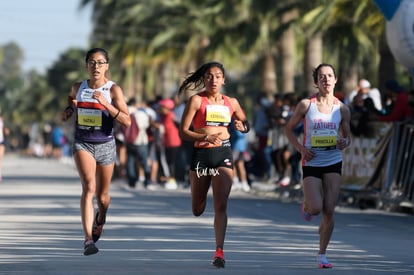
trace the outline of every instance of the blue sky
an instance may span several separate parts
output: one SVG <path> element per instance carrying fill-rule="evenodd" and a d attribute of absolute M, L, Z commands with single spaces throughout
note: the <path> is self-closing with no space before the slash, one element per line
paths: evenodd
<path fill-rule="evenodd" d="M 89 6 L 80 10 L 79 7 L 80 0 L 0 0 L 0 46 L 10 42 L 16 42 L 24 52 L 24 61 L 22 65 L 24 71 L 35 69 L 42 73 L 58 59 L 61 54 L 71 47 L 76 47 L 87 48 L 89 36 L 92 30 L 91 17 L 91 9 Z"/>

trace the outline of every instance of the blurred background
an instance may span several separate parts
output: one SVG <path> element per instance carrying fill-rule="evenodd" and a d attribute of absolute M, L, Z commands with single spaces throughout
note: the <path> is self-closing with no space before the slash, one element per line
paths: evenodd
<path fill-rule="evenodd" d="M 225 1 L 211 0 L 184 0 L 180 1 L 158 0 L 118 0 L 114 1 L 70 0 L 71 5 L 42 0 L 32 4 L 22 2 L 18 11 L 8 10 L 8 3 L 2 3 L 1 16 L 10 19 L 13 13 L 17 19 L 7 21 L 1 32 L 9 34 L 13 32 L 14 25 L 23 23 L 27 31 L 26 35 L 42 41 L 48 29 L 58 31 L 57 35 L 44 40 L 42 53 L 32 54 L 31 58 L 53 60 L 45 67 L 23 67 L 29 61 L 25 48 L 13 39 L 6 42 L 4 34 L 0 48 L 0 103 L 2 114 L 10 129 L 10 136 L 18 135 L 34 122 L 41 123 L 58 119 L 66 103 L 66 96 L 73 82 L 84 79 L 87 75 L 84 65 L 84 54 L 90 47 L 103 47 L 109 51 L 111 59 L 110 66 L 111 78 L 123 87 L 126 97 L 149 101 L 159 97 L 171 97 L 184 77 L 204 62 L 214 60 L 222 62 L 227 70 L 226 94 L 238 97 L 250 117 L 254 111 L 258 94 L 263 93 L 272 98 L 274 94 L 295 93 L 299 95 L 313 93 L 312 69 L 322 62 L 332 63 L 336 67 L 339 80 L 337 90 L 346 94 L 354 88 L 359 78 L 364 77 L 381 90 L 386 79 L 397 79 L 402 85 L 409 84 L 409 76 L 405 69 L 395 61 L 387 45 L 385 35 L 385 19 L 372 0 L 355 1 L 333 0 L 302 1 L 294 0 L 277 1 L 229 0 Z M 77 22 L 69 32 L 61 26 L 71 23 L 65 19 L 67 14 L 72 14 Z M 58 45 L 63 48 L 63 36 L 71 38 L 67 48 L 59 51 L 51 50 Z M 61 6 L 58 13 L 50 9 L 50 5 Z"/>

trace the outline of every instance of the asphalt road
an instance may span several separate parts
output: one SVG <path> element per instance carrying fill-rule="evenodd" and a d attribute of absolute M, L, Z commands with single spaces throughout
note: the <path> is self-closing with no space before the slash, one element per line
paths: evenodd
<path fill-rule="evenodd" d="M 380 211 L 373 209 L 364 210 L 342 207 L 336 208 L 336 227 L 327 255 L 335 267 L 329 271 L 316 269 L 316 256 L 318 245 L 318 217 L 308 224 L 300 218 L 298 202 L 285 202 L 279 199 L 240 192 L 231 194 L 228 212 L 229 219 L 225 246 L 226 268 L 218 270 L 210 264 L 215 249 L 211 196 L 204 216 L 196 217 L 191 215 L 189 190 L 163 190 L 151 191 L 140 188 L 131 191 L 123 181 L 114 181 L 111 188 L 112 200 L 103 235 L 97 244 L 100 250 L 97 255 L 83 256 L 83 236 L 79 212 L 80 185 L 77 173 L 70 161 L 45 160 L 6 155 L 3 166 L 3 180 L 0 184 L 0 274 L 198 274 L 319 274 L 323 272 L 334 274 L 414 274 L 414 216 Z"/>

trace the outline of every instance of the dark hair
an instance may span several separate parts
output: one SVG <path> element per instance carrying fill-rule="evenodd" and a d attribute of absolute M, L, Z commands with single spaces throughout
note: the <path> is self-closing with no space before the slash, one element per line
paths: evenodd
<path fill-rule="evenodd" d="M 320 69 L 320 68 L 325 67 L 330 67 L 333 71 L 335 78 L 336 76 L 336 72 L 334 67 L 333 66 L 333 65 L 325 63 L 323 63 L 317 66 L 317 67 L 313 69 L 313 79 L 314 83 L 317 83 L 318 81 L 318 73 Z"/>
<path fill-rule="evenodd" d="M 183 82 L 180 86 L 177 94 L 181 94 L 182 91 L 187 89 L 191 87 L 192 85 L 193 89 L 196 89 L 202 86 L 204 87 L 204 81 L 203 83 L 205 73 L 210 69 L 210 68 L 215 67 L 219 68 L 222 72 L 224 77 L 225 75 L 225 71 L 224 67 L 221 63 L 217 62 L 210 62 L 205 64 L 200 67 L 194 72 L 190 74 L 189 75 Z"/>
<path fill-rule="evenodd" d="M 106 60 L 106 62 L 110 63 L 109 62 L 109 55 L 108 53 L 105 49 L 101 48 L 93 48 L 91 49 L 86 53 L 85 62 L 89 62 L 88 61 L 93 54 L 98 53 L 102 53 L 104 56 Z"/>

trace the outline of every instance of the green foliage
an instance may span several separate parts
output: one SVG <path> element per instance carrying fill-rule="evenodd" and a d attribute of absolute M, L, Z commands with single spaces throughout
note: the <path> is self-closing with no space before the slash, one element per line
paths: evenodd
<path fill-rule="evenodd" d="M 281 74 L 280 61 L 286 55 L 295 55 L 289 66 L 294 67 L 298 94 L 302 91 L 301 83 L 304 77 L 302 65 L 306 55 L 304 48 L 306 39 L 322 34 L 324 60 L 333 63 L 345 75 L 366 73 L 374 80 L 378 66 L 380 47 L 384 42 L 384 19 L 371 0 L 352 1 L 346 0 L 272 0 L 266 1 L 244 0 L 168 0 L 80 0 L 80 6 L 92 5 L 93 31 L 91 35 L 91 46 L 107 48 L 111 57 L 110 69 L 112 78 L 123 87 L 127 97 L 136 96 L 152 100 L 156 95 L 169 96 L 184 76 L 206 61 L 216 60 L 224 63 L 228 74 L 226 88 L 231 95 L 238 96 L 243 103 L 253 108 L 257 92 L 263 90 L 270 94 L 275 92 L 274 88 L 263 84 L 277 82 L 275 87 L 286 81 Z M 0 47 L 0 105 L 10 116 L 10 121 L 19 124 L 27 124 L 32 120 L 44 121 L 58 117 L 66 102 L 66 97 L 72 84 L 87 77 L 84 62 L 85 49 L 69 49 L 58 58 L 43 77 L 32 71 L 28 76 L 23 76 L 20 67 L 23 54 L 17 45 L 11 44 Z M 279 47 L 284 33 L 292 27 L 295 32 L 296 46 L 288 53 L 281 52 Z M 287 21 L 281 20 L 289 11 L 298 14 Z M 276 64 L 273 68 L 267 60 Z M 273 75 L 278 77 L 272 80 Z"/>

